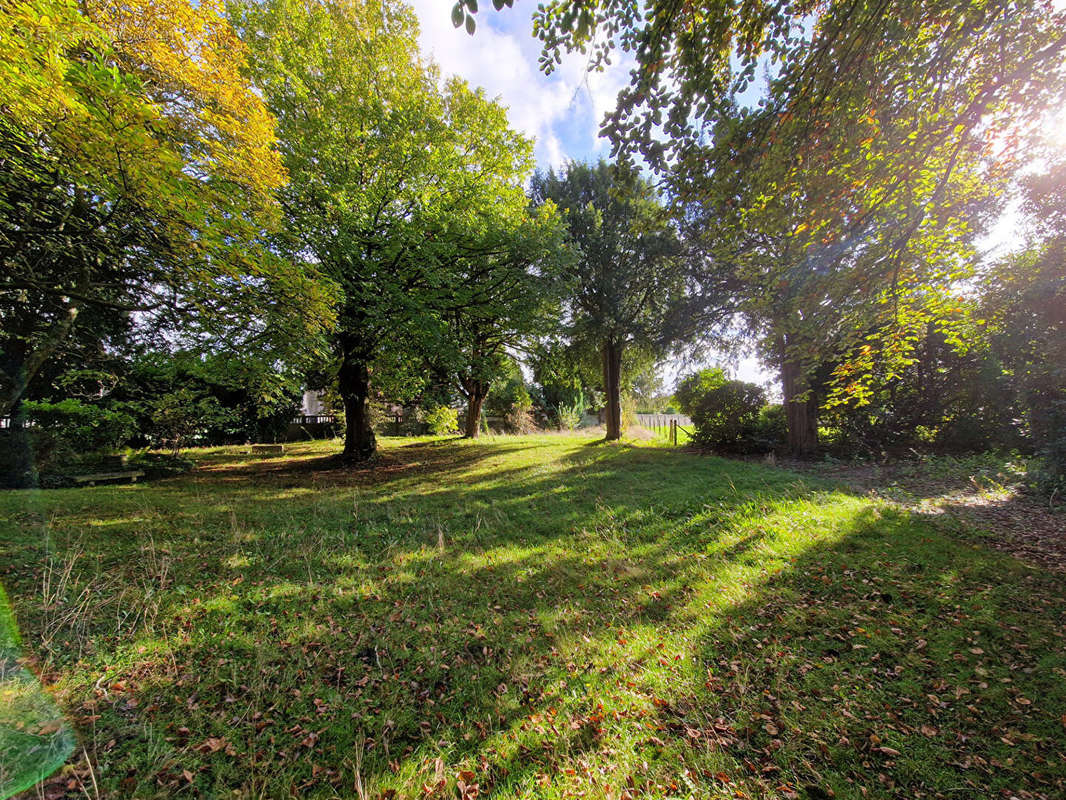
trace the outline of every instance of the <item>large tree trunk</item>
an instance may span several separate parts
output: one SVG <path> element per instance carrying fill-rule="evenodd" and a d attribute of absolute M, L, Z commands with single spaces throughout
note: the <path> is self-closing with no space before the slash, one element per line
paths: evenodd
<path fill-rule="evenodd" d="M 817 432 L 818 400 L 802 365 L 788 355 L 787 350 L 783 350 L 781 367 L 782 389 L 787 426 L 787 442 L 792 455 L 798 458 L 807 458 L 813 455 L 817 448 Z"/>
<path fill-rule="evenodd" d="M 609 338 L 603 345 L 601 350 L 603 366 L 604 388 L 606 396 L 605 413 L 606 441 L 615 441 L 621 439 L 621 400 L 620 396 L 621 380 L 621 367 L 622 345 Z"/>
<path fill-rule="evenodd" d="M 0 352 L 0 417 L 13 416 L 30 382 L 68 336 L 72 329 L 79 310 L 75 307 L 68 306 L 65 313 L 52 323 L 42 338 L 28 351 L 21 348 L 13 349 L 9 352 Z"/>
<path fill-rule="evenodd" d="M 347 461 L 363 461 L 371 457 L 376 451 L 376 439 L 371 426 L 369 403 L 370 392 L 369 379 L 369 368 L 364 360 L 351 356 L 345 358 L 339 373 L 339 391 L 344 405 L 345 415 L 345 442 L 342 457 Z"/>
<path fill-rule="evenodd" d="M 0 447 L 4 448 L 5 452 L 0 453 L 0 487 L 18 489 L 38 487 L 38 479 L 35 455 L 30 433 L 26 426 L 26 417 L 21 400 L 16 400 L 15 404 L 10 410 L 10 425 L 0 438 Z"/>
<path fill-rule="evenodd" d="M 488 383 L 481 381 L 469 381 L 464 386 L 468 400 L 465 423 L 464 438 L 478 438 L 481 430 L 481 415 L 483 404 L 488 392 Z"/>

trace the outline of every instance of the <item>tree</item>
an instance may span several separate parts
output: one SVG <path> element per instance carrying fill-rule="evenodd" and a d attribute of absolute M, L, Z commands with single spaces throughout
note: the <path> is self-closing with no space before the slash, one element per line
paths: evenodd
<path fill-rule="evenodd" d="M 453 266 L 459 278 L 441 316 L 446 344 L 431 356 L 457 376 L 461 393 L 467 402 L 463 436 L 475 438 L 479 437 L 482 407 L 495 379 L 503 375 L 511 351 L 516 350 L 533 337 L 554 330 L 557 325 L 563 278 L 561 271 L 570 258 L 563 244 L 563 227 L 554 207 L 547 204 L 528 216 L 525 211 L 512 230 L 494 231 L 487 240 L 465 248 L 467 252 Z"/>
<path fill-rule="evenodd" d="M 288 259 L 312 263 L 338 285 L 337 329 L 330 342 L 346 419 L 344 458 L 357 461 L 371 456 L 377 448 L 368 413 L 373 371 L 387 349 L 409 344 L 417 358 L 418 343 L 438 333 L 440 315 L 448 308 L 470 262 L 463 243 L 485 241 L 485 232 L 508 228 L 499 221 L 518 218 L 527 205 L 521 183 L 530 166 L 531 143 L 508 128 L 505 110 L 454 78 L 441 87 L 437 70 L 418 55 L 416 18 L 408 7 L 399 4 L 342 0 L 272 0 L 262 4 L 246 3 L 233 11 L 250 50 L 253 75 L 278 123 L 279 147 L 291 182 L 280 192 L 286 234 L 275 238 L 274 247 Z"/>
<path fill-rule="evenodd" d="M 0 415 L 12 414 L 36 375 L 61 350 L 79 342 L 92 349 L 104 338 L 127 331 L 131 314 L 158 324 L 199 316 L 203 326 L 223 325 L 230 334 L 243 330 L 261 334 L 283 318 L 286 332 L 313 330 L 326 322 L 319 289 L 291 264 L 257 256 L 251 244 L 271 218 L 272 194 L 285 178 L 273 146 L 273 121 L 242 75 L 244 52 L 216 2 L 136 0 L 122 5 L 90 1 L 79 6 L 67 0 L 23 0 L 0 8 L 0 251 L 0 316 L 4 327 L 0 339 Z"/>
<path fill-rule="evenodd" d="M 976 258 L 972 242 L 1001 205 L 1003 191 L 1022 154 L 1008 127 L 1033 119 L 1029 103 L 1037 103 L 1056 87 L 1056 80 L 1033 80 L 1032 70 L 1057 57 L 1062 40 L 1039 16 L 1024 12 L 1019 19 L 968 7 L 950 24 L 935 23 L 923 8 L 901 5 L 898 17 L 886 18 L 869 9 L 846 20 L 830 12 L 818 21 L 809 50 L 797 50 L 798 66 L 770 80 L 761 109 L 738 109 L 732 118 L 720 117 L 706 146 L 691 143 L 688 153 L 716 166 L 695 185 L 682 186 L 687 169 L 679 163 L 673 171 L 676 191 L 701 208 L 692 216 L 717 225 L 702 236 L 709 251 L 737 272 L 743 286 L 741 305 L 752 330 L 760 336 L 764 354 L 780 367 L 791 448 L 796 455 L 809 455 L 817 445 L 817 415 L 821 403 L 867 403 L 873 375 L 895 375 L 912 363 L 929 324 L 955 343 L 959 284 L 971 275 Z M 840 65 L 825 58 L 843 51 L 852 55 Z M 831 376 L 821 374 L 827 363 L 836 364 Z"/>
<path fill-rule="evenodd" d="M 537 173 L 531 186 L 535 202 L 554 201 L 562 211 L 572 241 L 578 252 L 575 288 L 568 300 L 570 335 L 576 340 L 597 344 L 602 366 L 607 441 L 621 438 L 622 358 L 628 348 L 642 347 L 657 352 L 674 344 L 682 334 L 676 323 L 685 288 L 684 258 L 675 229 L 667 219 L 651 185 L 632 170 L 601 161 L 595 165 L 571 163 L 563 173 Z"/>

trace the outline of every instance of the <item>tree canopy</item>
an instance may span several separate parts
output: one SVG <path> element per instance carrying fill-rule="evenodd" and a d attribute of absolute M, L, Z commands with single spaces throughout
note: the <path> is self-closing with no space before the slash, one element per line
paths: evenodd
<path fill-rule="evenodd" d="M 356 460 L 368 457 L 376 449 L 368 412 L 372 371 L 383 350 L 417 342 L 437 329 L 440 315 L 456 305 L 473 259 L 491 255 L 503 240 L 530 224 L 522 182 L 531 167 L 531 143 L 508 127 L 505 109 L 455 78 L 442 83 L 437 69 L 418 53 L 416 18 L 406 5 L 374 2 L 272 0 L 238 7 L 233 11 L 252 53 L 252 73 L 277 121 L 280 151 L 291 182 L 279 193 L 286 224 L 273 246 L 288 259 L 313 263 L 339 288 L 337 333 L 332 337 L 332 350 L 347 419 L 345 456 Z"/>
<path fill-rule="evenodd" d="M 322 287 L 296 265 L 262 254 L 255 242 L 274 217 L 273 193 L 286 179 L 274 146 L 273 120 L 242 74 L 245 51 L 217 3 L 180 0 L 118 4 L 89 2 L 80 6 L 66 0 L 31 0 L 7 4 L 0 11 L 0 164 L 0 315 L 3 319 L 0 414 L 11 413 L 36 373 L 64 346 L 98 347 L 103 336 L 127 329 L 134 314 L 159 326 L 181 320 L 188 333 L 212 331 L 247 344 L 255 337 L 270 338 L 276 346 L 329 323 Z"/>
<path fill-rule="evenodd" d="M 684 308 L 686 282 L 685 255 L 677 231 L 659 203 L 654 188 L 634 170 L 602 161 L 594 165 L 571 163 L 560 175 L 552 171 L 535 175 L 532 189 L 534 202 L 555 202 L 563 213 L 573 245 L 578 250 L 574 288 L 568 299 L 568 334 L 576 340 L 594 344 L 602 358 L 607 440 L 618 439 L 621 434 L 621 362 L 626 349 L 643 347 L 662 354 L 682 336 L 680 309 Z"/>

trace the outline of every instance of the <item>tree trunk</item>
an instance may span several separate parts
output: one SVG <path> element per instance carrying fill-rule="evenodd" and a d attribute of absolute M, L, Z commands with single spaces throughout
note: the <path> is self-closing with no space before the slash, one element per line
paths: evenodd
<path fill-rule="evenodd" d="M 818 402 L 808 380 L 803 367 L 784 352 L 781 367 L 782 388 L 787 426 L 787 441 L 790 452 L 797 458 L 807 458 L 813 455 L 817 448 L 817 426 Z"/>
<path fill-rule="evenodd" d="M 339 390 L 344 406 L 345 414 L 345 442 L 342 456 L 345 461 L 363 461 L 371 457 L 376 451 L 376 439 L 370 423 L 369 402 L 370 391 L 369 380 L 369 369 L 365 361 L 351 356 L 345 358 L 338 376 Z"/>
<path fill-rule="evenodd" d="M 615 441 L 621 439 L 621 402 L 620 398 L 622 346 L 609 338 L 602 346 L 602 352 L 604 387 L 606 396 L 605 413 L 606 441 Z"/>
<path fill-rule="evenodd" d="M 10 426 L 0 438 L 0 446 L 6 451 L 0 454 L 0 487 L 15 489 L 36 488 L 38 484 L 38 478 L 35 455 L 30 433 L 26 426 L 26 416 L 19 398 L 10 409 Z"/>
<path fill-rule="evenodd" d="M 52 324 L 44 336 L 37 344 L 27 351 L 20 348 L 17 352 L 0 352 L 0 417 L 13 416 L 30 382 L 41 368 L 50 358 L 71 332 L 78 313 L 77 307 L 68 307 L 65 314 L 57 321 Z"/>
<path fill-rule="evenodd" d="M 481 381 L 472 381 L 467 386 L 467 396 L 468 402 L 465 423 L 464 438 L 478 438 L 481 430 L 481 415 L 483 404 L 488 392 L 488 384 Z"/>

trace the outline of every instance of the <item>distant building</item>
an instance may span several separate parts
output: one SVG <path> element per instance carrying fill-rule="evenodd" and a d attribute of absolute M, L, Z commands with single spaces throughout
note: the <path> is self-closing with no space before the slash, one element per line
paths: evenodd
<path fill-rule="evenodd" d="M 322 401 L 323 392 L 314 390 L 307 389 L 303 394 L 300 413 L 303 417 L 324 415 L 328 413 Z"/>

